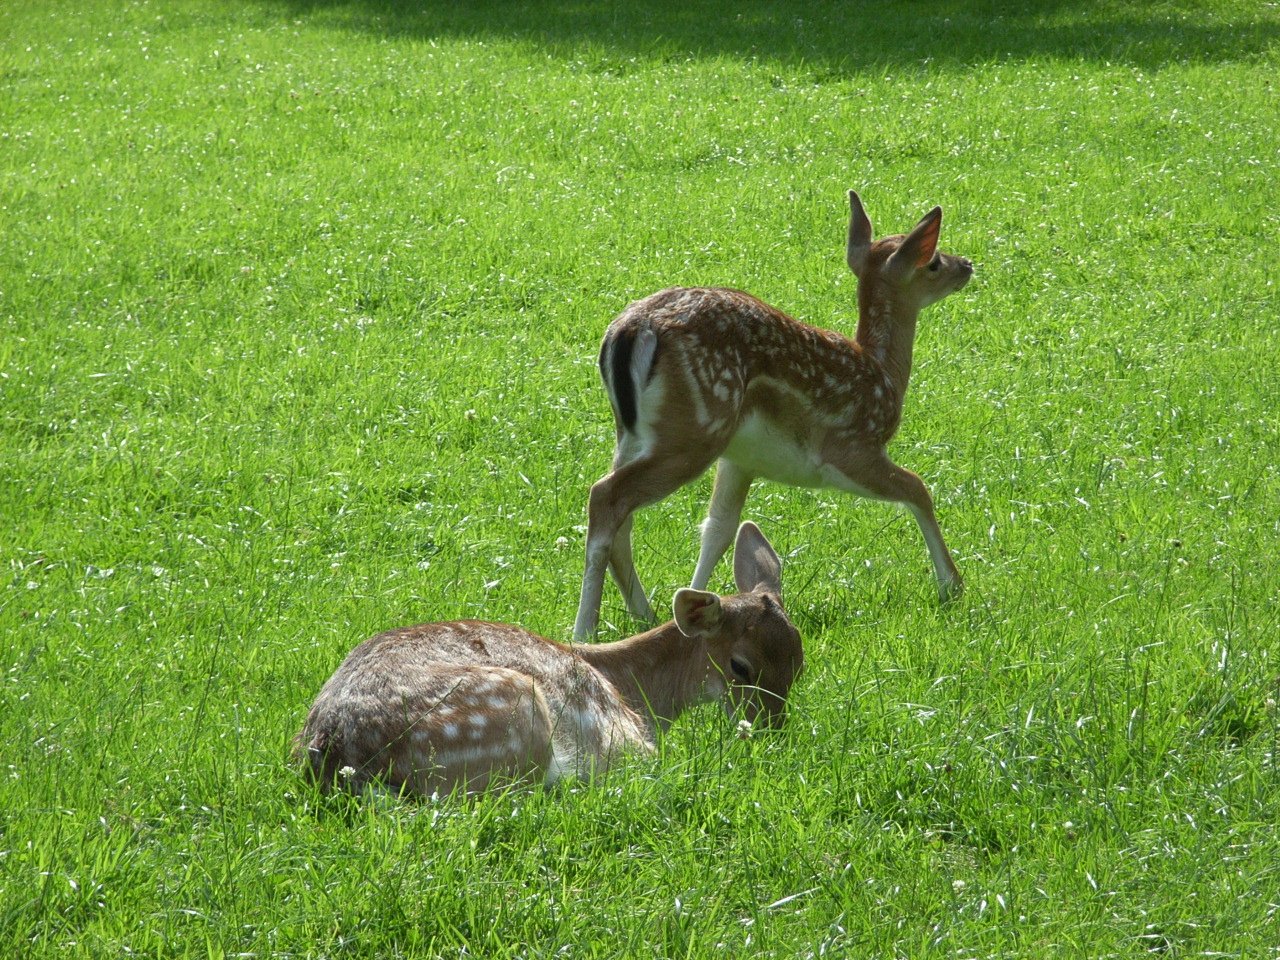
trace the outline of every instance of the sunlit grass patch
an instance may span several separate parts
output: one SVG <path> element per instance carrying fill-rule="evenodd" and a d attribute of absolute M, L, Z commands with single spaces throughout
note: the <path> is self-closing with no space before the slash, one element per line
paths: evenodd
<path fill-rule="evenodd" d="M 1274 17 L 1238 4 L 969 5 L 950 12 L 917 4 L 600 5 L 151 1 L 9 5 L 0 18 L 0 722 L 0 940 L 16 956 L 973 956 L 1274 953 L 1277 780 L 1276 409 Z M 413 805 L 320 801 L 288 764 L 288 744 L 319 686 L 355 643 L 386 627 L 461 616 L 511 621 L 564 640 L 577 602 L 587 487 L 608 468 L 613 426 L 594 363 L 602 329 L 624 304 L 666 285 L 715 283 L 747 289 L 803 320 L 851 331 L 855 286 L 844 265 L 845 189 L 860 190 L 880 232 L 899 232 L 942 203 L 944 247 L 977 263 L 972 284 L 922 315 L 897 460 L 926 477 L 969 591 L 940 610 L 916 527 L 905 512 L 833 494 L 760 485 L 747 507 L 783 556 L 785 601 L 805 640 L 808 663 L 784 733 L 746 736 L 711 706 L 681 718 L 656 759 L 635 759 L 603 783 Z M 703 480 L 637 517 L 637 561 L 663 610 L 691 574 L 709 483 Z M 611 586 L 602 613 L 609 637 L 634 628 Z"/>

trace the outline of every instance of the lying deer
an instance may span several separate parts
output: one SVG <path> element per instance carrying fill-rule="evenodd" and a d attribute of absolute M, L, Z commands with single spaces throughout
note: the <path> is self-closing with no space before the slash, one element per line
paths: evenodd
<path fill-rule="evenodd" d="M 691 588 L 676 592 L 673 622 L 634 637 L 609 644 L 565 646 L 513 625 L 468 621 L 419 625 L 380 633 L 357 646 L 322 688 L 295 742 L 295 751 L 323 791 L 339 787 L 355 791 L 377 782 L 394 791 L 422 795 L 453 790 L 480 791 L 490 784 L 535 779 L 550 784 L 566 774 L 584 777 L 603 772 L 622 749 L 653 751 L 657 734 L 690 705 L 724 696 L 729 714 L 770 727 L 783 722 L 787 694 L 804 664 L 800 637 L 781 606 L 780 560 L 756 525 L 746 522 L 738 533 L 733 560 L 738 595 L 724 597 Z"/>
<path fill-rule="evenodd" d="M 736 527 L 751 483 L 759 476 L 793 486 L 826 487 L 907 506 L 922 529 L 943 601 L 961 593 L 962 579 L 942 537 L 929 491 L 917 475 L 891 462 L 885 448 L 899 425 L 909 378 L 917 317 L 921 309 L 964 287 L 974 271 L 970 260 L 937 250 L 943 211 L 936 206 L 908 234 L 873 240 L 872 226 L 857 194 L 852 191 L 846 262 L 858 279 L 859 322 L 853 339 L 802 323 L 744 292 L 721 288 L 670 288 L 630 304 L 607 329 L 598 362 L 614 414 L 617 440 L 611 472 L 590 488 L 585 574 L 574 630 L 575 639 L 588 639 L 597 629 L 606 565 L 621 590 L 630 614 L 649 623 L 654 615 L 634 567 L 631 538 L 634 511 L 663 498 L 700 476 L 715 460 L 719 463 L 692 587 L 705 588 Z"/>

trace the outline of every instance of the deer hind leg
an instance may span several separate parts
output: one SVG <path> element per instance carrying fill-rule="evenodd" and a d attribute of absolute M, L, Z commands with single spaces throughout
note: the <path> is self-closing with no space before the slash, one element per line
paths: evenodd
<path fill-rule="evenodd" d="M 622 593 L 628 611 L 635 619 L 647 623 L 655 623 L 656 617 L 634 566 L 631 534 L 634 518 L 633 513 L 621 523 L 615 535 L 609 557 L 609 572 Z"/>
<path fill-rule="evenodd" d="M 707 516 L 702 525 L 699 557 L 691 585 L 695 589 L 705 589 L 717 565 L 736 535 L 740 518 L 753 477 L 732 461 L 723 458 L 718 461 L 715 482 Z"/>
<path fill-rule="evenodd" d="M 651 621 L 653 614 L 646 598 L 638 611 L 631 603 L 646 596 L 634 568 L 630 540 L 632 516 L 637 509 L 660 500 L 702 473 L 715 456 L 694 456 L 642 457 L 622 464 L 592 486 L 589 497 L 586 559 L 580 601 L 574 628 L 574 640 L 585 641 L 595 633 L 598 621 L 606 569 L 612 567 L 633 616 Z"/>
<path fill-rule="evenodd" d="M 631 537 L 635 513 L 630 513 L 620 521 L 609 548 L 608 567 L 610 574 L 621 592 L 630 615 L 643 623 L 653 623 L 656 618 L 634 565 Z M 631 463 L 642 458 L 644 452 L 641 439 L 634 433 L 618 427 L 615 452 L 611 473 L 616 473 Z M 603 581 L 602 573 L 599 578 Z"/>
<path fill-rule="evenodd" d="M 931 493 L 918 475 L 893 463 L 882 450 L 871 454 L 864 453 L 837 464 L 839 471 L 848 482 L 835 485 L 841 488 L 866 497 L 903 504 L 911 512 L 924 537 L 937 581 L 940 599 L 945 602 L 955 599 L 963 592 L 963 580 L 947 547 L 937 520 Z"/>

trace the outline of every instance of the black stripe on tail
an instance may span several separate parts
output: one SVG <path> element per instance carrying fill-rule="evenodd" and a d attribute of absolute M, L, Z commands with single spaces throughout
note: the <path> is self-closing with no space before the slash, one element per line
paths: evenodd
<path fill-rule="evenodd" d="M 624 327 L 608 331 L 602 345 L 599 361 L 601 375 L 609 388 L 614 402 L 621 427 L 628 432 L 634 432 L 638 414 L 635 384 L 631 375 L 631 367 L 636 335 L 635 327 Z"/>

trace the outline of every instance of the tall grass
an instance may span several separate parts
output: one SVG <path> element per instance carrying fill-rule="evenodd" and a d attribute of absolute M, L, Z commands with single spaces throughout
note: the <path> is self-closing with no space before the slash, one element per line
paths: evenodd
<path fill-rule="evenodd" d="M 470 4 L 276 0 L 55 0 L 0 8 L 0 667 L 0 941 L 9 956 L 993 956 L 1276 955 L 1277 927 L 1277 428 L 1277 19 L 1271 5 L 1236 3 L 924 3 Z M 969 588 L 959 605 L 938 609 L 920 535 L 906 513 L 828 493 L 760 486 L 747 506 L 784 556 L 786 600 L 809 654 L 786 734 L 738 741 L 713 709 L 682 718 L 655 761 L 635 761 L 604 783 L 406 807 L 318 800 L 287 764 L 288 741 L 321 683 L 355 642 L 390 625 L 479 615 L 567 639 L 579 583 L 586 490 L 608 468 L 613 426 L 593 364 L 600 333 L 622 304 L 668 284 L 718 283 L 744 288 L 811 322 L 852 330 L 855 286 L 843 265 L 844 190 L 858 187 L 879 233 L 903 231 L 935 202 L 944 205 L 943 247 L 979 265 L 973 284 L 923 315 L 907 412 L 892 455 L 928 480 Z M 640 515 L 636 559 L 662 605 L 691 576 L 706 480 Z M 605 633 L 633 629 L 610 587 Z"/>

